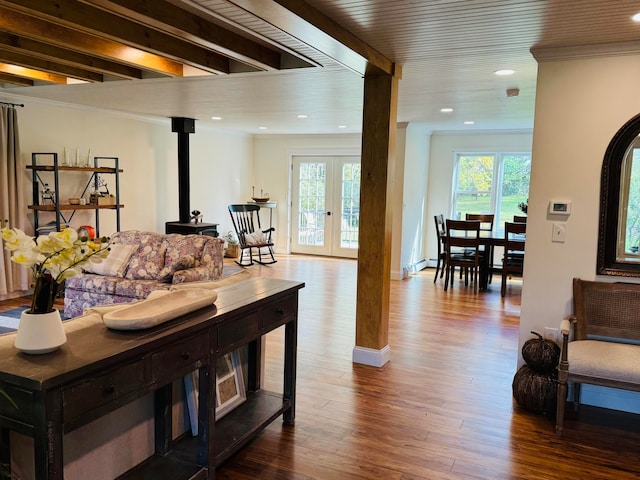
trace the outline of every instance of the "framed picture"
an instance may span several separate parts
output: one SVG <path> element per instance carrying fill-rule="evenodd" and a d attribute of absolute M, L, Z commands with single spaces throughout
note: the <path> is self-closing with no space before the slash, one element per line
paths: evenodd
<path fill-rule="evenodd" d="M 217 421 L 246 400 L 246 393 L 244 387 L 244 380 L 238 351 L 234 351 L 221 357 L 217 360 L 216 371 L 216 404 L 215 415 Z"/>

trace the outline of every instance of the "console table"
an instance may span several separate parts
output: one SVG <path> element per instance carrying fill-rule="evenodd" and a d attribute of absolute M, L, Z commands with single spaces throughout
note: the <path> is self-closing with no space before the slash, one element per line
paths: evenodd
<path fill-rule="evenodd" d="M 0 387 L 17 403 L 18 409 L 0 398 L 0 429 L 1 433 L 0 461 L 7 462 L 9 458 L 9 429 L 33 437 L 36 479 L 63 479 L 63 435 L 144 395 L 154 392 L 155 455 L 126 473 L 122 478 L 156 478 L 160 470 L 164 479 L 215 479 L 215 467 L 238 450 L 281 414 L 286 424 L 294 424 L 295 410 L 298 292 L 305 283 L 276 279 L 254 278 L 220 288 L 215 306 L 207 307 L 151 329 L 135 331 L 110 331 L 100 322 L 79 317 L 68 323 L 85 321 L 88 325 L 68 331 L 68 341 L 60 350 L 46 355 L 31 356 L 20 353 L 13 347 L 14 334 L 0 335 Z M 217 358 L 244 345 L 248 346 L 247 400 L 217 422 L 215 418 L 215 379 Z M 198 437 L 185 436 L 173 442 L 171 428 L 172 382 L 197 369 L 199 373 Z M 285 329 L 283 393 L 260 391 L 261 336 L 283 325 Z"/>

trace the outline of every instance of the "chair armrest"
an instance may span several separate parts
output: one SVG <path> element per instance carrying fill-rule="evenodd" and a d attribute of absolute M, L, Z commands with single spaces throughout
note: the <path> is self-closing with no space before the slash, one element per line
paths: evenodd
<path fill-rule="evenodd" d="M 568 356 L 567 352 L 569 340 L 569 337 L 571 329 L 571 325 L 576 322 L 575 316 L 569 315 L 562 320 L 560 326 L 560 330 L 562 334 L 562 340 L 561 357 L 559 365 L 559 370 L 568 370 Z"/>
<path fill-rule="evenodd" d="M 560 330 L 563 335 L 569 335 L 570 333 L 571 328 L 571 324 L 576 322 L 575 316 L 571 315 L 569 315 L 562 320 L 560 326 Z"/>

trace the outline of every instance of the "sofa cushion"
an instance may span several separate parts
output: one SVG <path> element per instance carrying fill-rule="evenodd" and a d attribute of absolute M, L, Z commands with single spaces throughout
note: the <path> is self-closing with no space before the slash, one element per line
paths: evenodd
<path fill-rule="evenodd" d="M 185 255 L 180 259 L 176 262 L 172 262 L 170 265 L 166 265 L 161 271 L 158 276 L 157 280 L 160 282 L 171 283 L 174 275 L 178 271 L 183 270 L 195 267 L 196 261 L 194 255 Z"/>
<path fill-rule="evenodd" d="M 164 261 L 166 245 L 164 241 L 165 235 L 151 232 L 139 232 L 137 237 L 138 247 L 135 253 L 131 256 L 125 278 L 129 279 L 152 280 L 157 278 L 159 273 L 164 267 Z M 122 239 L 122 235 L 118 238 Z"/>
<path fill-rule="evenodd" d="M 173 234 L 165 235 L 165 243 L 166 249 L 165 253 L 164 266 L 171 268 L 183 258 L 188 255 L 192 255 L 198 263 L 201 259 L 204 247 L 210 237 L 193 234 L 187 235 Z"/>
<path fill-rule="evenodd" d="M 100 261 L 88 261 L 83 266 L 83 270 L 86 272 L 102 275 L 116 277 L 123 277 L 127 269 L 130 258 L 137 249 L 138 245 L 113 244 L 109 246 L 109 252 L 108 256 Z"/>

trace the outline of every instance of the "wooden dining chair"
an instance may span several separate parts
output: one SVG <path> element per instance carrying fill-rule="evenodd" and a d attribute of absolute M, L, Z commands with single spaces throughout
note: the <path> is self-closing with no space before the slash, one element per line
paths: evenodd
<path fill-rule="evenodd" d="M 441 213 L 438 215 L 434 215 L 434 219 L 437 238 L 437 247 L 438 251 L 436 261 L 437 261 L 434 282 L 435 283 L 440 273 L 440 278 L 443 277 L 446 266 L 446 252 L 445 248 L 446 232 L 446 227 L 444 217 Z"/>
<path fill-rule="evenodd" d="M 513 218 L 513 223 L 526 223 L 527 221 L 527 216 L 522 216 L 514 215 Z"/>
<path fill-rule="evenodd" d="M 504 253 L 502 269 L 501 297 L 506 296 L 507 278 L 515 275 L 522 276 L 524 259 L 525 247 L 526 223 L 518 223 L 506 222 L 504 236 Z"/>
<path fill-rule="evenodd" d="M 454 280 L 454 271 L 456 266 L 460 267 L 464 271 L 465 285 L 469 285 L 469 275 L 471 272 L 474 289 L 477 293 L 478 287 L 478 278 L 482 253 L 480 249 L 480 221 L 453 220 L 446 219 L 446 237 L 445 241 L 446 249 L 446 262 L 445 266 L 446 270 L 444 289 L 446 292 L 451 278 L 451 286 Z"/>
<path fill-rule="evenodd" d="M 493 230 L 495 215 L 493 214 L 477 214 L 467 213 L 464 219 L 471 221 L 480 221 L 480 230 L 485 231 L 492 232 Z M 494 263 L 494 250 L 493 246 L 487 247 L 487 252 L 489 256 L 488 263 L 489 267 L 488 274 L 489 272 L 488 281 L 490 284 L 492 280 L 493 267 Z"/>
<path fill-rule="evenodd" d="M 241 250 L 240 261 L 235 262 L 242 266 L 251 266 L 254 262 L 264 265 L 272 264 L 276 262 L 273 252 L 273 243 L 271 237 L 274 228 L 262 229 L 259 216 L 260 206 L 256 204 L 231 204 L 228 208 Z M 245 254 L 249 256 L 245 262 Z M 257 253 L 257 259 L 254 259 Z"/>

